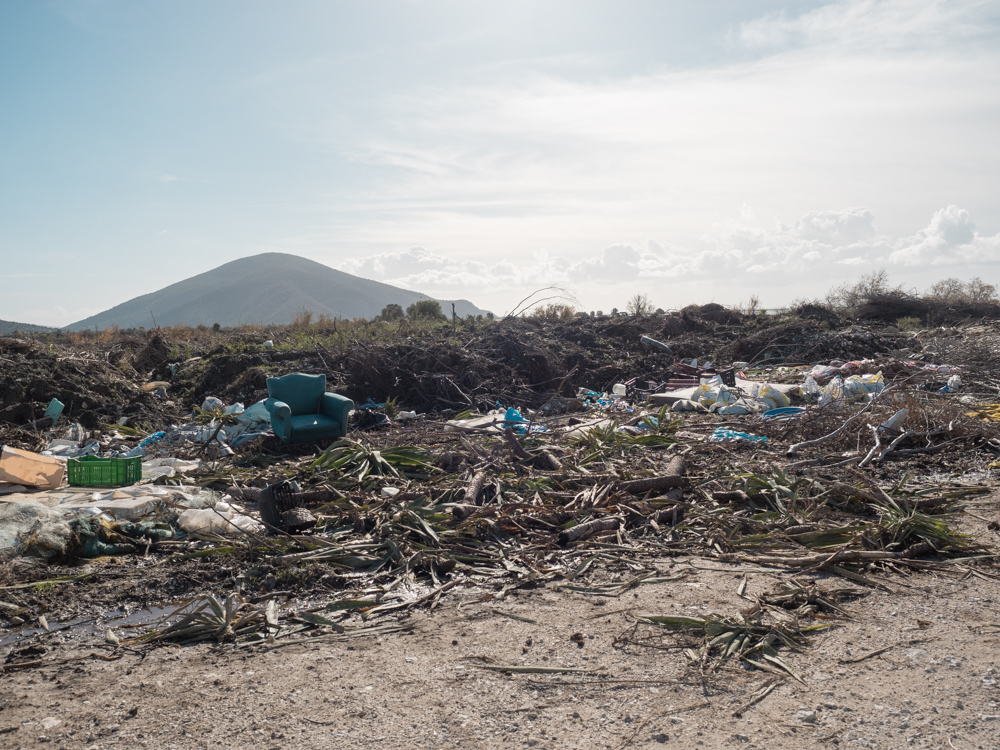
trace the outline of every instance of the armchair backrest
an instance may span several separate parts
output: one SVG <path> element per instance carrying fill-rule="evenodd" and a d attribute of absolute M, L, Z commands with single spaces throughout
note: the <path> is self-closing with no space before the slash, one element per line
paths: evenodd
<path fill-rule="evenodd" d="M 319 413 L 320 402 L 326 390 L 326 380 L 325 375 L 321 374 L 292 373 L 278 378 L 268 378 L 266 382 L 269 397 L 273 398 L 288 404 L 293 415 L 314 414 Z"/>

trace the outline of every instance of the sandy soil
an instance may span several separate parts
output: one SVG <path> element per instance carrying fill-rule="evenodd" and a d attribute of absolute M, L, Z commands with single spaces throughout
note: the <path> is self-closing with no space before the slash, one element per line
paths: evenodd
<path fill-rule="evenodd" d="M 956 571 L 880 576 L 880 589 L 820 575 L 823 588 L 856 587 L 860 596 L 845 605 L 852 617 L 813 637 L 811 649 L 782 654 L 803 681 L 728 665 L 705 675 L 687 664 L 679 638 L 634 621 L 633 613 L 734 614 L 790 576 L 788 572 L 686 558 L 659 561 L 658 569 L 673 581 L 640 586 L 612 598 L 570 592 L 553 584 L 510 592 L 501 600 L 480 589 L 455 587 L 433 609 L 380 619 L 406 628 L 376 637 L 351 638 L 329 633 L 281 648 L 167 647 L 150 650 L 113 649 L 95 635 L 41 637 L 43 666 L 5 672 L 0 693 L 0 743 L 3 747 L 122 748 L 296 747 L 505 748 L 941 748 L 994 750 L 1000 743 L 1000 579 Z M 997 499 L 973 502 L 963 519 L 964 529 L 994 547 L 1000 538 L 986 523 L 999 517 Z M 483 666 L 575 668 L 593 673 L 537 674 L 491 670 Z M 599 569 L 590 578 L 596 584 L 623 573 Z M 742 599 L 736 592 L 745 575 L 748 582 Z"/>

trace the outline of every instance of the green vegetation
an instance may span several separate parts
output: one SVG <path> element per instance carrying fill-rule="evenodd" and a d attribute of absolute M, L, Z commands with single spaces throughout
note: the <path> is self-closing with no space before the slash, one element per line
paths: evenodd
<path fill-rule="evenodd" d="M 442 320 L 446 319 L 439 302 L 435 300 L 420 300 L 413 303 L 407 307 L 406 312 L 407 317 L 413 319 Z"/>

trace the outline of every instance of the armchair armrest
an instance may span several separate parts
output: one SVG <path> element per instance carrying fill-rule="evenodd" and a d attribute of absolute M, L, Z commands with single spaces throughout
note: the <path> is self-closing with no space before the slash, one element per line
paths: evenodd
<path fill-rule="evenodd" d="M 269 398 L 265 400 L 264 405 L 267 410 L 272 416 L 284 420 L 288 419 L 291 415 L 291 410 L 289 405 L 274 398 Z"/>
<path fill-rule="evenodd" d="M 345 432 L 349 418 L 349 413 L 355 406 L 354 402 L 350 399 L 341 395 L 329 392 L 326 392 L 322 397 L 320 403 L 320 412 L 326 416 L 336 421 L 341 425 Z"/>

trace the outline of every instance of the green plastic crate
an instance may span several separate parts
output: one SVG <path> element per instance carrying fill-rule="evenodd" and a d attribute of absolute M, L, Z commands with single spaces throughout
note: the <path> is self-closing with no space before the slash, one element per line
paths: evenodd
<path fill-rule="evenodd" d="M 67 460 L 68 483 L 73 486 L 119 486 L 132 484 L 140 480 L 142 476 L 142 458 L 138 456 L 127 458 L 100 458 L 93 456 L 85 456 L 78 459 L 72 458 Z"/>

